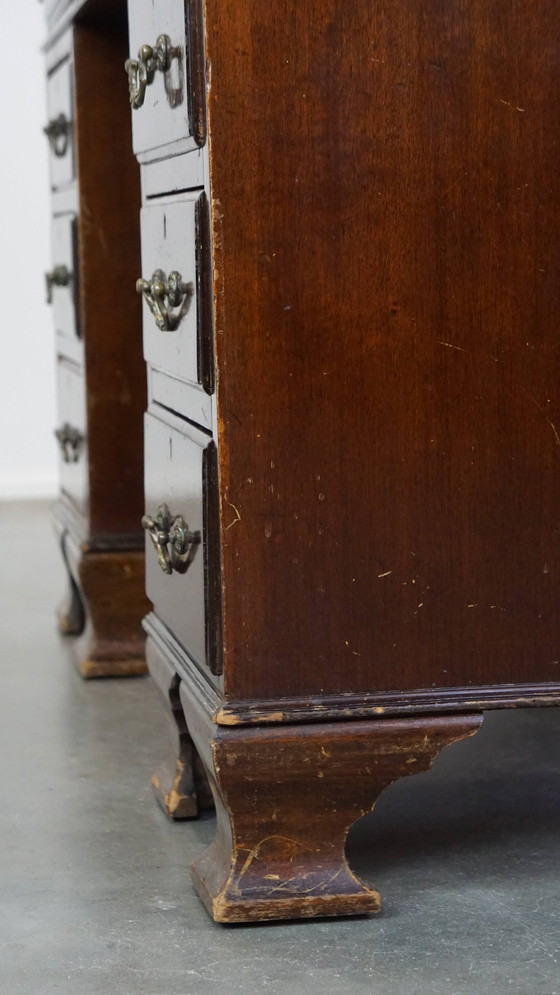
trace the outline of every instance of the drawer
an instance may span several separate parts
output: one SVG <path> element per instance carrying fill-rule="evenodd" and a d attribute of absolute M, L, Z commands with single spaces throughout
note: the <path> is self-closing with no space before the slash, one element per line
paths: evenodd
<path fill-rule="evenodd" d="M 204 193 L 194 192 L 171 198 L 165 198 L 149 204 L 141 210 L 142 272 L 144 284 L 143 308 L 144 356 L 149 364 L 181 380 L 201 384 L 209 394 L 213 388 L 212 307 L 211 284 L 209 277 L 209 246 L 207 201 Z M 182 291 L 174 302 L 167 293 L 161 298 L 154 291 L 154 276 L 159 270 L 161 282 L 168 284 L 171 273 L 180 274 Z M 167 319 L 162 323 L 162 309 Z"/>
<path fill-rule="evenodd" d="M 52 189 L 58 189 L 74 181 L 75 173 L 72 68 L 70 59 L 68 57 L 49 74 L 47 82 L 47 94 L 48 122 L 45 128 L 50 152 L 50 174 Z"/>
<path fill-rule="evenodd" d="M 195 662 L 215 674 L 221 673 L 220 588 L 216 469 L 215 446 L 208 436 L 187 424 L 179 430 L 148 413 L 145 423 L 146 476 L 145 483 L 146 516 L 143 521 L 146 532 L 146 590 L 158 616 L 169 628 Z M 170 541 L 158 547 L 150 537 L 156 530 L 166 538 L 178 535 L 183 542 L 176 553 Z"/>
<path fill-rule="evenodd" d="M 87 455 L 85 389 L 83 375 L 78 367 L 61 357 L 58 363 L 57 377 L 58 385 L 58 409 L 59 417 L 56 434 L 59 445 L 60 459 L 60 478 L 61 490 L 79 512 L 85 513 L 87 508 Z"/>
<path fill-rule="evenodd" d="M 188 151 L 204 143 L 205 131 L 205 112 L 204 61 L 202 21 L 202 0 L 166 0 L 156 3 L 151 0 L 128 0 L 130 56 L 127 65 L 133 119 L 133 149 L 142 162 Z M 153 56 L 142 58 L 141 48 L 152 49 Z M 147 80 L 145 87 L 138 83 L 141 77 Z"/>
<path fill-rule="evenodd" d="M 77 218 L 73 215 L 63 215 L 53 218 L 51 226 L 52 268 L 46 275 L 46 288 L 47 300 L 52 306 L 54 323 L 56 332 L 63 340 L 68 339 L 74 341 L 80 337 L 79 314 L 78 277 L 79 273 L 77 243 Z"/>

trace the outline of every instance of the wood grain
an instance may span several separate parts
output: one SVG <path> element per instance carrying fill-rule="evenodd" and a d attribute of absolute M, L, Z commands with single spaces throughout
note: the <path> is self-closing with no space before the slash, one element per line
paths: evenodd
<path fill-rule="evenodd" d="M 560 669 L 560 363 L 559 340 L 560 174 L 557 167 L 560 97 L 555 66 L 560 37 L 557 5 L 550 0 L 529 7 L 510 0 L 354 2 L 338 0 L 229 5 L 206 0 L 215 275 L 226 697 L 239 699 L 434 689 L 491 685 L 557 683 Z"/>

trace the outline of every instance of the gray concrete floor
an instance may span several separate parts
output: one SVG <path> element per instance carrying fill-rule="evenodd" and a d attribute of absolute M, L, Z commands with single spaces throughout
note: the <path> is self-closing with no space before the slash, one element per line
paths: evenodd
<path fill-rule="evenodd" d="M 71 666 L 68 645 L 55 631 L 52 612 L 64 588 L 64 576 L 44 505 L 0 504 L 0 764 L 0 993 L 28 995 L 110 993 L 114 995 L 196 995 L 200 993 L 270 992 L 285 995 L 368 992 L 377 995 L 560 994 L 560 779 L 557 772 L 560 712 L 552 709 L 488 713 L 482 731 L 473 739 L 447 749 L 429 773 L 397 783 L 383 795 L 376 811 L 353 828 L 348 848 L 351 866 L 382 892 L 385 907 L 379 918 L 225 927 L 212 923 L 191 888 L 188 864 L 213 837 L 213 817 L 190 823 L 169 824 L 153 802 L 149 785 L 152 764 L 163 752 L 159 704 L 149 679 L 84 683 Z"/>

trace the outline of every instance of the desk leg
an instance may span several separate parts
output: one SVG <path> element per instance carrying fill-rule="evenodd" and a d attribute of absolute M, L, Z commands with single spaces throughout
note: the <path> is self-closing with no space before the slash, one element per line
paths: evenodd
<path fill-rule="evenodd" d="M 181 698 L 191 733 L 205 764 L 218 809 L 216 841 L 192 865 L 194 885 L 215 921 L 230 922 L 369 914 L 380 910 L 380 894 L 359 880 L 350 870 L 345 857 L 345 841 L 352 823 L 372 810 L 381 791 L 395 779 L 428 769 L 439 752 L 449 744 L 474 734 L 482 721 L 481 714 L 355 721 L 310 725 L 211 728 L 211 720 L 193 700 L 186 686 L 181 684 Z"/>
<path fill-rule="evenodd" d="M 159 690 L 164 704 L 170 748 L 167 757 L 159 764 L 152 776 L 151 782 L 157 800 L 168 817 L 177 820 L 197 817 L 202 810 L 214 807 L 214 802 L 203 765 L 189 733 L 180 699 L 180 679 L 172 667 L 149 638 L 146 645 L 146 657 L 150 674 Z"/>
<path fill-rule="evenodd" d="M 63 537 L 63 554 L 70 578 L 70 600 L 59 613 L 59 628 L 66 634 L 79 634 L 72 647 L 76 664 L 83 678 L 134 676 L 146 673 L 145 640 L 141 622 L 149 606 L 145 594 L 144 553 L 140 551 L 116 551 L 104 552 L 84 550 L 66 533 Z"/>

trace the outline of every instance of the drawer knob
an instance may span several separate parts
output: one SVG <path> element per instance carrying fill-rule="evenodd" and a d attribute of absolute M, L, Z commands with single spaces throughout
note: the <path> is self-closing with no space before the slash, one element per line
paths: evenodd
<path fill-rule="evenodd" d="M 125 68 L 128 77 L 130 102 L 133 109 L 138 109 L 143 105 L 147 86 L 153 82 L 156 71 L 166 72 L 170 64 L 171 39 L 166 35 L 159 35 L 154 47 L 147 45 L 142 45 L 139 50 L 137 59 L 126 59 Z"/>
<path fill-rule="evenodd" d="M 138 279 L 136 285 L 137 292 L 142 294 L 155 320 L 157 327 L 162 331 L 172 331 L 176 329 L 183 315 L 182 310 L 175 319 L 169 312 L 168 308 L 176 308 L 185 305 L 191 297 L 193 290 L 193 283 L 184 283 L 180 274 L 176 271 L 171 272 L 167 278 L 162 270 L 157 269 L 150 280 Z"/>
<path fill-rule="evenodd" d="M 47 136 L 52 150 L 55 156 L 61 158 L 67 153 L 68 146 L 70 123 L 65 114 L 61 113 L 44 127 L 43 131 Z"/>
<path fill-rule="evenodd" d="M 145 514 L 142 519 L 142 526 L 149 536 L 155 549 L 160 567 L 164 573 L 169 574 L 174 570 L 180 573 L 186 572 L 195 555 L 197 548 L 201 541 L 200 532 L 192 532 L 182 515 L 172 516 L 169 507 L 164 503 L 157 508 L 155 519 Z"/>
<path fill-rule="evenodd" d="M 78 429 L 65 422 L 63 426 L 55 431 L 55 435 L 59 443 L 63 462 L 68 463 L 74 463 L 78 462 L 81 451 L 84 441 L 84 436 Z"/>
<path fill-rule="evenodd" d="M 52 304 L 53 298 L 53 286 L 63 287 L 68 286 L 72 280 L 72 274 L 65 265 L 60 265 L 55 267 L 49 272 L 45 273 L 46 287 L 46 300 L 48 304 Z"/>

